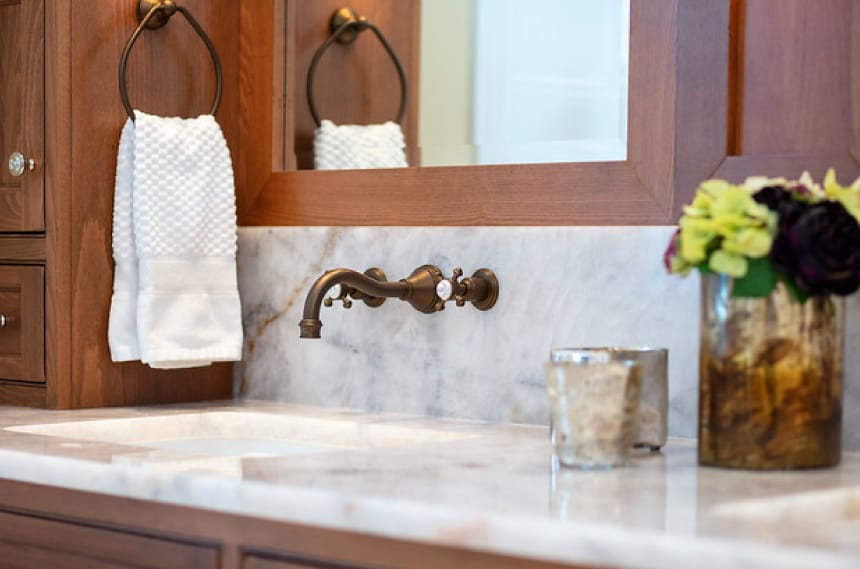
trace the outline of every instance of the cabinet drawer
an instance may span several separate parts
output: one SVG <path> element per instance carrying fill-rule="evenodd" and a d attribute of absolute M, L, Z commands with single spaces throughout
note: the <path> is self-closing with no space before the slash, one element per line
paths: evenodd
<path fill-rule="evenodd" d="M 351 569 L 340 565 L 320 564 L 312 564 L 302 561 L 289 560 L 252 555 L 248 555 L 243 558 L 242 569 Z"/>
<path fill-rule="evenodd" d="M 44 267 L 38 266 L 0 265 L 0 379 L 40 382 L 45 381 L 44 363 Z"/>
<path fill-rule="evenodd" d="M 0 567 L 12 567 L 19 569 L 65 568 L 74 569 L 119 569 L 123 568 L 148 569 L 216 569 L 219 565 L 219 551 L 214 547 L 132 534 L 121 531 L 104 529 L 4 512 L 0 512 Z M 15 561 L 10 565 L 5 564 L 10 558 Z"/>

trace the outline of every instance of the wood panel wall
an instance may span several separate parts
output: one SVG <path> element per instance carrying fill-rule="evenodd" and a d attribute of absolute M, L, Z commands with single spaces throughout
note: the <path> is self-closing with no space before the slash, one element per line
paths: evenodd
<path fill-rule="evenodd" d="M 860 101 L 860 44 L 856 39 L 860 33 L 860 4 L 852 0 L 733 0 L 733 58 L 730 63 L 733 75 L 733 89 L 731 93 L 730 122 L 733 126 L 728 138 L 728 157 L 716 174 L 734 179 L 756 174 L 798 176 L 806 168 L 817 178 L 821 178 L 828 166 L 835 166 L 842 180 L 854 179 L 860 172 L 857 149 Z"/>
<path fill-rule="evenodd" d="M 419 85 L 420 0 L 354 0 L 346 4 L 341 0 L 288 0 L 290 17 L 286 20 L 286 32 L 294 51 L 288 55 L 291 73 L 285 80 L 293 94 L 292 120 L 287 122 L 287 128 L 293 135 L 298 168 L 313 168 L 313 135 L 315 127 L 306 99 L 305 85 L 311 61 L 315 53 L 330 35 L 329 20 L 335 11 L 347 5 L 379 28 L 398 56 L 406 72 L 409 96 L 409 105 L 402 124 L 409 149 L 417 145 L 417 117 Z M 328 119 L 338 124 L 376 124 L 395 119 L 400 103 L 400 82 L 394 65 L 377 38 L 369 30 L 350 45 L 333 44 L 324 54 L 315 73 L 315 103 L 321 119 Z"/>
<path fill-rule="evenodd" d="M 48 348 L 48 405 L 61 408 L 137 404 L 228 398 L 232 395 L 231 365 L 223 365 L 186 371 L 158 371 L 139 364 L 112 364 L 106 338 L 112 283 L 111 229 L 114 179 L 118 138 L 126 117 L 118 92 L 117 66 L 124 44 L 136 26 L 135 1 L 102 2 L 95 10 L 74 9 L 67 2 L 52 2 L 48 15 L 49 110 L 47 128 L 53 161 L 49 175 L 48 220 L 47 318 Z M 164 29 L 146 32 L 135 47 L 128 65 L 129 94 L 134 107 L 157 114 L 191 116 L 210 112 L 215 83 L 208 52 L 191 28 L 178 13 Z M 206 30 L 220 54 L 224 75 L 224 93 L 218 117 L 231 150 L 236 151 L 238 127 L 238 3 L 227 0 L 183 0 L 183 4 Z"/>

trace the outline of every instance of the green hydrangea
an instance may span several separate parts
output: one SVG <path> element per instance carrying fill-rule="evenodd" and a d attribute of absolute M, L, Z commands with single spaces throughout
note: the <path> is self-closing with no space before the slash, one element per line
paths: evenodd
<path fill-rule="evenodd" d="M 826 198 L 832 200 L 840 202 L 853 217 L 860 222 L 860 177 L 849 187 L 844 187 L 839 184 L 836 177 L 835 170 L 831 168 L 827 173 L 824 180 L 824 193 Z"/>
<path fill-rule="evenodd" d="M 807 171 L 796 182 L 778 178 L 753 177 L 738 185 L 721 180 L 707 180 L 700 185 L 691 204 L 685 207 L 678 229 L 671 239 L 663 259 L 668 272 L 686 275 L 696 268 L 705 273 L 715 273 L 733 277 L 732 298 L 761 298 L 769 296 L 781 282 L 799 303 L 805 302 L 811 294 L 828 294 L 860 286 L 856 271 L 859 265 L 857 244 L 860 234 L 860 177 L 849 188 L 839 184 L 834 170 L 830 168 L 821 184 L 816 183 Z M 816 267 L 815 255 L 835 258 L 839 269 Z M 811 229 L 802 223 L 817 219 L 817 241 L 808 236 Z M 806 241 L 816 241 L 816 250 L 811 252 L 804 249 Z M 803 262 L 806 271 L 802 273 L 796 268 Z"/>
<path fill-rule="evenodd" d="M 753 192 L 746 185 L 734 185 L 722 180 L 710 180 L 701 184 L 691 205 L 684 208 L 684 215 L 680 221 L 679 245 L 676 257 L 680 262 L 671 261 L 673 272 L 689 272 L 691 266 L 698 266 L 707 261 L 707 267 L 712 271 L 740 278 L 746 274 L 748 265 L 747 258 L 764 258 L 770 251 L 776 228 L 776 215 L 753 199 Z M 675 265 L 681 270 L 674 270 Z"/>

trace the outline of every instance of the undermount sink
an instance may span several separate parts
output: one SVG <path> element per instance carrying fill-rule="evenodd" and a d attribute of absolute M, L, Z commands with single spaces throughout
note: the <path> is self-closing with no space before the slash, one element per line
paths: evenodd
<path fill-rule="evenodd" d="M 850 526 L 856 530 L 860 529 L 860 486 L 846 488 L 822 490 L 774 497 L 745 500 L 721 504 L 712 508 L 712 514 L 721 518 L 730 518 L 760 523 L 769 523 L 781 525 L 801 524 L 820 531 L 831 531 L 833 526 Z"/>
<path fill-rule="evenodd" d="M 143 464 L 173 471 L 203 471 L 241 477 L 241 459 L 317 454 L 350 449 L 405 448 L 420 444 L 442 443 L 470 437 L 463 433 L 380 423 L 368 423 L 346 419 L 327 419 L 302 416 L 240 411 L 206 411 L 201 412 L 145 417 L 79 421 L 9 427 L 4 430 L 60 438 L 66 440 L 117 444 L 143 448 L 132 449 L 127 453 L 114 453 L 113 462 L 128 464 Z"/>

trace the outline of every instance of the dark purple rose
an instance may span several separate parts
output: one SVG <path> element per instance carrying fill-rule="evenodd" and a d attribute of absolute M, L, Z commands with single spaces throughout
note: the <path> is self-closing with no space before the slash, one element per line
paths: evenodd
<path fill-rule="evenodd" d="M 663 261 L 667 272 L 671 273 L 672 260 L 677 253 L 677 240 L 682 230 L 678 228 L 671 238 L 669 245 L 667 249 L 664 254 Z"/>
<path fill-rule="evenodd" d="M 778 211 L 778 207 L 782 204 L 792 201 L 792 192 L 781 186 L 770 186 L 760 189 L 752 198 L 758 203 L 764 205 L 773 211 Z"/>
<path fill-rule="evenodd" d="M 764 205 L 778 214 L 780 233 L 784 228 L 793 226 L 799 216 L 803 214 L 811 205 L 805 201 L 798 201 L 795 199 L 795 192 L 779 186 L 771 186 L 760 189 L 753 197 L 757 203 Z"/>
<path fill-rule="evenodd" d="M 846 295 L 851 294 L 860 288 L 860 224 L 839 202 L 826 201 L 811 205 L 792 201 L 793 205 L 779 204 L 778 209 L 780 213 L 779 230 L 772 247 L 770 258 L 775 270 L 793 277 L 799 288 L 809 296 L 825 296 L 831 294 Z"/>

